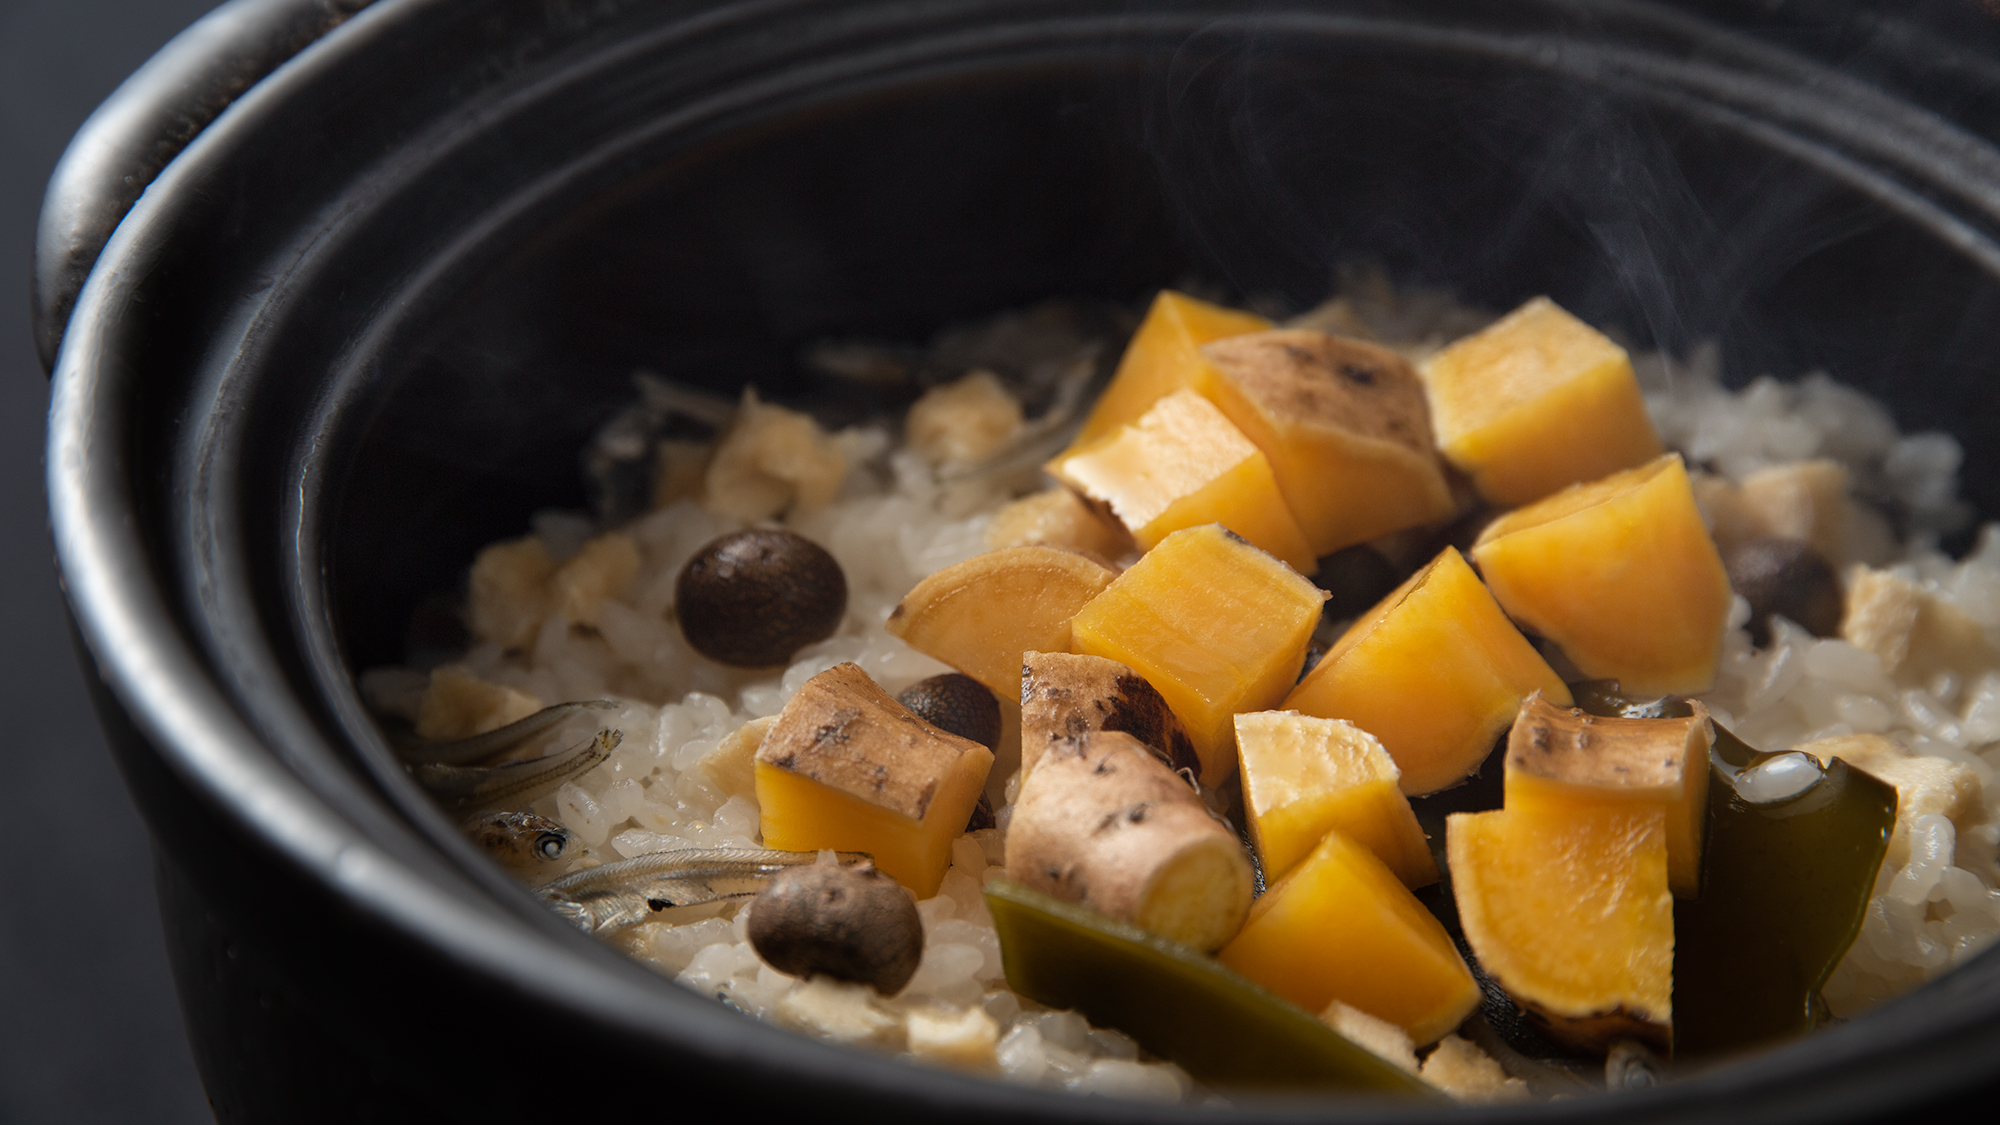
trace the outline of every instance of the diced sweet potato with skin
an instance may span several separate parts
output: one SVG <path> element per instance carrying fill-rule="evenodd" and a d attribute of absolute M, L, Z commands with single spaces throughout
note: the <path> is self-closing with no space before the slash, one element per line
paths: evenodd
<path fill-rule="evenodd" d="M 1394 351 L 1310 330 L 1281 330 L 1231 337 L 1205 345 L 1202 350 L 1221 378 L 1206 392 L 1237 427 L 1268 456 L 1279 489 L 1316 557 L 1402 529 L 1445 519 L 1457 510 L 1434 447 L 1425 391 L 1415 371 Z"/>
<path fill-rule="evenodd" d="M 1216 375 L 1198 348 L 1215 339 L 1271 328 L 1271 322 L 1261 316 L 1204 302 L 1171 290 L 1163 290 L 1155 299 L 1147 315 L 1127 347 L 1112 380 L 1098 400 L 1072 444 L 1072 450 L 1095 441 L 1138 418 L 1159 399 L 1185 387 L 1202 391 Z"/>
<path fill-rule="evenodd" d="M 1100 562 L 1082 553 L 1046 546 L 1021 546 L 989 552 L 940 570 L 917 583 L 892 612 L 884 627 L 913 647 L 948 664 L 982 683 L 1008 708 L 1019 699 L 1022 656 L 1025 651 L 1064 652 L 1071 648 L 1071 617 L 1110 585 L 1116 575 Z"/>
<path fill-rule="evenodd" d="M 1282 707 L 1323 718 L 1348 720 L 1379 739 L 1400 770 L 1402 792 L 1415 797 L 1455 785 L 1475 771 L 1513 720 L 1522 700 L 1535 691 L 1566 705 L 1571 698 L 1562 680 L 1509 620 L 1457 551 L 1450 547 L 1355 622 L 1286 698 Z"/>
<path fill-rule="evenodd" d="M 1021 702 L 1022 769 L 1030 770 L 1049 747 L 1099 730 L 1130 733 L 1173 770 L 1190 769 L 1198 776 L 1202 765 L 1187 732 L 1159 692 L 1132 669 L 1115 661 L 1083 654 L 1028 652 L 1023 655 Z"/>
<path fill-rule="evenodd" d="M 1236 933 L 1253 898 L 1255 875 L 1235 832 L 1211 815 L 1195 791 L 1130 734 L 1100 730 L 1051 747 L 1022 784 L 1007 835 L 1007 874 L 1020 884 L 1205 951 L 1215 949 Z"/>
<path fill-rule="evenodd" d="M 951 843 L 962 834 L 994 759 L 987 747 L 931 727 L 888 696 L 856 664 L 844 663 L 809 679 L 766 732 L 755 754 L 755 786 L 765 847 L 796 851 L 831 850 L 866 852 L 878 867 L 922 899 L 934 895 L 951 863 Z"/>
<path fill-rule="evenodd" d="M 1328 831 L 1337 829 L 1378 856 L 1409 888 L 1421 887 L 1437 881 L 1439 874 L 1423 833 L 1399 784 L 1400 771 L 1377 739 L 1348 721 L 1323 719 L 1286 711 L 1239 714 L 1235 722 L 1246 817 L 1267 880 L 1279 879 L 1315 848 Z"/>
<path fill-rule="evenodd" d="M 1223 964 L 1309 1011 L 1322 1011 L 1335 999 L 1404 1029 L 1417 1044 L 1431 1043 L 1458 1026 L 1480 1005 L 1481 991 L 1443 926 L 1372 852 L 1336 831 L 1328 833 L 1310 855 L 1255 902 L 1241 931 L 1217 956 Z"/>
<path fill-rule="evenodd" d="M 1077 550 L 1115 560 L 1134 549 L 1129 536 L 1121 526 L 1094 511 L 1067 488 L 1056 486 L 1009 503 L 995 514 L 987 530 L 988 549 L 1038 545 Z"/>
<path fill-rule="evenodd" d="M 1141 550 L 1149 550 L 1175 530 L 1217 522 L 1307 575 L 1317 570 L 1317 560 L 1280 492 L 1268 459 L 1214 404 L 1191 390 L 1181 390 L 1160 399 L 1138 419 L 1098 441 L 1073 449 L 1046 465 L 1046 470 L 1084 500 L 1124 527 Z"/>
<path fill-rule="evenodd" d="M 1687 474 L 1678 454 L 1669 454 L 1645 465 L 1569 489 L 1495 519 L 1480 536 L 1470 552 L 1498 603 L 1524 628 L 1556 642 L 1585 677 L 1617 679 L 1632 697 L 1700 693 L 1713 685 L 1733 592 L 1724 565 L 1695 505 Z"/>
<path fill-rule="evenodd" d="M 1603 1050 L 1616 1038 L 1637 1038 L 1664 1052 L 1670 1047 L 1674 936 L 1672 899 L 1667 883 L 1665 811 L 1653 805 L 1579 807 L 1566 801 L 1545 806 L 1530 792 L 1501 810 L 1447 818 L 1447 859 L 1463 931 L 1484 971 L 1539 1020 L 1552 1038 L 1585 1050 Z"/>
<path fill-rule="evenodd" d="M 1698 894 L 1709 785 L 1709 749 L 1714 733 L 1704 704 L 1691 702 L 1695 715 L 1685 718 L 1637 719 L 1594 716 L 1575 708 L 1558 707 L 1536 694 L 1523 705 L 1509 736 L 1505 767 L 1506 802 L 1510 807 L 1526 800 L 1553 807 L 1567 801 L 1578 806 L 1645 803 L 1664 810 L 1670 886 L 1677 896 L 1692 898 Z"/>
<path fill-rule="evenodd" d="M 1422 370 L 1440 448 L 1447 459 L 1472 476 L 1480 494 L 1501 507 L 1531 503 L 1566 487 L 1648 462 L 1662 454 L 1662 444 L 1651 423 L 1627 354 L 1620 346 L 1544 297 L 1535 298 L 1483 330 L 1455 343 L 1425 363 Z"/>
<path fill-rule="evenodd" d="M 1201 784 L 1210 788 L 1229 778 L 1236 766 L 1233 715 L 1274 707 L 1296 679 L 1326 594 L 1283 563 L 1215 524 L 1174 532 L 1077 613 L 1071 623 L 1071 650 L 1124 663 L 1157 689 L 1183 723 L 1202 762 Z"/>

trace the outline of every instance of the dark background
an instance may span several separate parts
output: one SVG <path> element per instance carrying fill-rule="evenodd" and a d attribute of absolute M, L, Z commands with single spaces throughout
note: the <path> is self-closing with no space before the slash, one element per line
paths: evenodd
<path fill-rule="evenodd" d="M 0 836 L 7 858 L 0 865 L 0 1122 L 206 1122 L 212 1120 L 190 1057 L 162 945 L 145 831 L 98 733 L 71 650 L 51 555 L 43 493 L 43 434 L 49 393 L 29 332 L 28 285 L 34 225 L 46 181 L 70 137 L 95 106 L 162 44 L 213 6 L 212 0 L 0 0 L 0 262 L 0 386 L 0 638 L 0 681 L 5 717 L 0 743 L 0 789 L 14 796 Z"/>

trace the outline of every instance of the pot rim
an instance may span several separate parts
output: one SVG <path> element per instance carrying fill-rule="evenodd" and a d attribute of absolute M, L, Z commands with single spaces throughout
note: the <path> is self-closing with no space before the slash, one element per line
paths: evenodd
<path fill-rule="evenodd" d="M 470 881 L 444 881 L 363 835 L 318 791 L 279 760 L 218 683 L 206 654 L 184 634 L 136 520 L 124 456 L 131 384 L 142 372 L 115 345 L 120 314 L 175 236 L 175 202 L 200 188 L 215 167 L 244 156 L 239 147 L 274 104 L 309 93 L 316 81 L 395 33 L 401 21 L 441 0 L 379 0 L 282 65 L 230 104 L 164 168 L 114 231 L 84 284 L 56 360 L 47 457 L 51 528 L 72 614 L 98 674 L 162 759 L 183 782 L 351 906 L 552 1006 L 575 1010 L 671 1049 L 694 1049 L 688 1027 L 660 1017 L 653 988 L 678 988 L 560 925 L 532 929 Z M 1878 190 L 1885 204 L 1927 216 L 1991 272 L 2000 275 L 2000 253 L 1988 232 L 2000 223 L 2000 153 L 1951 127 L 1930 138 L 1908 133 L 1909 108 L 1868 87 L 1853 104 L 1834 97 L 1817 116 L 1784 102 L 1772 122 L 1751 115 L 1764 81 L 1743 83 L 1711 67 L 1660 95 L 1699 105 Z M 1856 1113 L 1881 1108 L 1856 1084 L 1891 1067 L 1852 1029 L 1837 1029 L 1654 1091 L 1617 1096 L 1616 1111 L 1637 1119 L 1783 1100 L 1797 1113 L 1795 1084 L 1811 1079 L 1843 1078 L 1840 1088 L 1817 1099 L 1823 1107 Z M 943 1107 L 978 1087 L 980 1100 L 1024 1111 L 1107 1118 L 1127 1116 L 1129 1107 L 915 1068 L 804 1040 L 718 1010 L 701 1028 L 703 1053 L 720 1058 L 758 1051 L 779 1035 L 819 1081 L 879 1087 Z M 1879 1034 L 1885 1017 L 1900 1012 L 1898 1048 L 1935 1047 L 1941 1018 L 1986 1025 L 1989 1039 L 2000 1037 L 1993 988 L 1953 997 L 1952 976 L 1870 1015 L 1867 1026 Z M 1627 52 L 1594 59 L 1549 59 L 1562 65 L 1621 65 L 1623 79 L 1659 78 L 1670 58 Z M 1922 1069 L 1942 1081 L 1976 1079 L 1965 1064 L 1986 1056 L 1977 1043 L 1934 1055 Z M 1857 155 L 1824 147 L 1866 123 L 1901 140 Z M 1595 1116 L 1605 1104 L 1595 1098 L 1496 1115 L 1558 1119 Z M 1957 186 L 1940 199 L 1906 182 L 1914 174 L 1940 171 L 1932 185 Z M 1958 157 L 1941 168 L 1912 163 L 1948 140 Z M 732 10 L 779 17 L 814 5 L 780 2 Z M 1417 1112 L 1386 1108 L 1356 1116 L 1404 1120 Z M 1524 59 L 1537 58 L 1531 44 L 1515 43 Z M 1310 1107 L 1272 1105 L 1279 1116 Z"/>

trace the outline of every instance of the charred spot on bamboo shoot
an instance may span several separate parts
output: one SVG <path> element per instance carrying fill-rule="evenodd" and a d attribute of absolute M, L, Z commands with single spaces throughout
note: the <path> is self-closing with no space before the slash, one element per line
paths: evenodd
<path fill-rule="evenodd" d="M 847 583 L 838 562 L 821 546 L 795 533 L 777 529 L 751 529 L 720 537 L 699 550 L 682 569 L 675 584 L 675 609 L 684 638 L 699 652 L 722 663 L 744 667 L 763 667 L 786 663 L 797 650 L 832 635 L 838 629 L 847 605 Z"/>
<path fill-rule="evenodd" d="M 1765 536 L 1733 545 L 1724 552 L 1723 561 L 1732 587 L 1748 601 L 1752 610 L 1748 627 L 1755 645 L 1762 647 L 1770 643 L 1770 619 L 1774 614 L 1788 618 L 1818 637 L 1832 637 L 1839 633 L 1843 609 L 1843 595 L 1837 575 L 1822 555 L 1804 540 Z"/>
<path fill-rule="evenodd" d="M 979 743 L 990 749 L 997 749 L 1001 731 L 1001 715 L 998 702 L 992 692 L 970 676 L 954 672 L 931 677 L 912 685 L 897 696 L 897 701 L 920 718 L 944 731 Z"/>
<path fill-rule="evenodd" d="M 884 996 L 894 996 L 912 979 L 922 958 L 924 941 L 921 920 L 911 897 L 896 881 L 868 864 L 852 867 L 814 864 L 792 868 L 777 875 L 751 903 L 747 934 L 758 956 L 777 970 L 802 979 L 818 975 L 866 985 Z"/>

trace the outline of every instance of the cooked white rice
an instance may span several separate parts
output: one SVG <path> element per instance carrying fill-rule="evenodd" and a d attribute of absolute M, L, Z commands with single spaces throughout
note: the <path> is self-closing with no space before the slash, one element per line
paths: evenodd
<path fill-rule="evenodd" d="M 575 835 L 566 870 L 671 848 L 756 846 L 759 814 L 752 800 L 722 795 L 695 765 L 737 726 L 778 712 L 806 679 L 843 661 L 855 661 L 891 693 L 946 669 L 881 627 L 898 600 L 922 576 L 983 551 L 990 513 L 1034 482 L 1032 476 L 947 482 L 880 424 L 836 436 L 854 468 L 833 504 L 788 524 L 835 555 L 851 584 L 848 616 L 836 636 L 805 649 L 779 677 L 724 668 L 695 655 L 668 616 L 676 573 L 701 545 L 744 524 L 683 499 L 627 525 L 643 561 L 627 595 L 603 602 L 596 630 L 575 628 L 553 613 L 522 652 L 479 643 L 458 662 L 481 679 L 515 688 L 544 703 L 605 697 L 630 701 L 612 720 L 626 738 L 610 760 L 534 806 Z M 1900 691 L 1872 652 L 1779 622 L 1770 648 L 1753 650 L 1739 597 L 1716 689 L 1705 698 L 1716 717 L 1758 748 L 1775 751 L 1841 733 L 1886 733 L 1915 757 L 1939 759 L 1974 777 L 1979 791 L 1951 814 L 1907 815 L 1908 863 L 1884 865 L 1862 934 L 1826 989 L 1833 1010 L 1847 1017 L 1964 961 L 2000 932 L 1994 768 L 2000 765 L 2000 671 L 1983 670 Z M 904 993 L 885 1002 L 858 989 L 828 998 L 761 963 L 746 940 L 745 912 L 722 906 L 667 913 L 612 939 L 662 972 L 748 1012 L 838 1040 L 978 1065 L 1025 1084 L 1169 1101 L 1202 1096 L 1175 1065 L 1143 1061 L 1131 1038 L 1018 998 L 1005 987 L 996 935 L 980 894 L 983 882 L 1002 873 L 1001 831 L 963 837 L 938 895 L 919 904 L 927 941 L 921 968 Z M 1961 450 L 1948 435 L 1901 435 L 1883 406 L 1818 374 L 1790 384 L 1761 378 L 1738 392 L 1722 388 L 1712 350 L 1679 364 L 1648 356 L 1637 363 L 1656 424 L 1668 444 L 1732 480 L 1766 465 L 1822 456 L 1838 459 L 1872 495 L 1893 497 L 1908 514 L 1908 536 L 1900 543 L 1883 522 L 1863 517 L 1849 537 L 1850 560 L 1883 565 L 1960 609 L 2000 644 L 2000 528 L 1988 525 L 1973 552 L 1957 563 L 1936 551 L 1938 536 L 1966 519 L 1954 487 Z M 1323 307 L 1302 320 L 1351 332 L 1363 329 L 1418 354 L 1479 322 L 1437 296 L 1373 290 Z M 377 708 L 413 718 L 426 673 L 386 668 L 363 676 L 363 689 Z M 532 526 L 555 559 L 570 557 L 595 530 L 580 514 L 543 513 Z M 990 788 L 1006 817 L 1000 767 Z"/>

